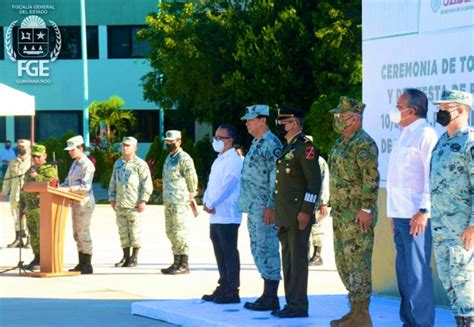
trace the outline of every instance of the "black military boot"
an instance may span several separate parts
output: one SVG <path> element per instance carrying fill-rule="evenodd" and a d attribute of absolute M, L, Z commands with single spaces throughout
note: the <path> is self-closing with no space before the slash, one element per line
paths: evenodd
<path fill-rule="evenodd" d="M 470 316 L 466 317 L 462 317 L 464 318 L 464 327 L 474 327 L 474 316 Z"/>
<path fill-rule="evenodd" d="M 70 271 L 81 271 L 84 263 L 84 259 L 83 254 L 82 252 L 78 252 L 79 263 L 73 268 L 71 269 L 68 270 Z"/>
<path fill-rule="evenodd" d="M 91 260 L 92 256 L 91 254 L 82 254 L 83 256 L 83 265 L 80 271 L 81 271 L 81 274 L 92 274 L 93 272 L 93 268 L 91 264 Z"/>
<path fill-rule="evenodd" d="M 23 267 L 24 269 L 32 271 L 37 270 L 40 268 L 40 256 L 35 254 L 34 259 L 27 265 Z"/>
<path fill-rule="evenodd" d="M 7 248 L 16 248 L 21 247 L 19 246 L 23 244 L 22 243 L 21 236 L 19 231 L 16 231 L 15 234 L 16 234 L 15 238 L 13 242 L 7 245 Z"/>
<path fill-rule="evenodd" d="M 169 272 L 169 274 L 174 275 L 183 274 L 187 274 L 190 272 L 189 269 L 188 259 L 189 259 L 188 255 L 180 255 L 179 258 L 179 263 L 177 267 Z"/>
<path fill-rule="evenodd" d="M 240 301 L 239 290 L 232 290 L 226 289 L 228 290 L 225 290 L 215 297 L 214 302 L 214 303 L 219 304 L 223 304 L 240 303 Z"/>
<path fill-rule="evenodd" d="M 126 247 L 128 248 L 123 248 L 123 256 L 119 262 L 115 264 L 115 267 L 127 267 L 128 263 L 129 265 L 130 257 L 130 247 Z"/>
<path fill-rule="evenodd" d="M 206 294 L 202 296 L 202 300 L 210 302 L 213 302 L 217 296 L 219 296 L 223 294 L 224 292 L 224 288 L 219 285 L 211 294 Z"/>
<path fill-rule="evenodd" d="M 173 264 L 172 264 L 167 268 L 161 269 L 161 272 L 164 274 L 170 274 L 170 272 L 175 270 L 178 269 L 179 269 L 180 262 L 181 260 L 181 256 L 179 255 L 174 255 L 174 260 Z"/>
<path fill-rule="evenodd" d="M 133 251 L 129 261 L 128 265 L 125 266 L 127 267 L 136 267 L 137 265 L 137 257 L 139 252 L 139 248 L 133 248 Z"/>
<path fill-rule="evenodd" d="M 250 310 L 259 311 L 268 311 L 279 310 L 280 308 L 278 295 L 277 295 L 279 284 L 279 280 L 272 280 L 264 279 L 264 291 L 262 296 L 258 298 L 255 302 L 245 302 L 244 307 Z"/>
<path fill-rule="evenodd" d="M 323 264 L 323 261 L 321 255 L 322 247 L 318 246 L 314 246 L 314 250 L 312 258 L 309 261 L 309 265 L 312 266 L 318 266 Z"/>

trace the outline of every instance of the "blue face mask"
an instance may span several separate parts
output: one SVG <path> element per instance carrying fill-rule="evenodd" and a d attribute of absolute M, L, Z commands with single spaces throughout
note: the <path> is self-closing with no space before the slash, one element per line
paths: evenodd
<path fill-rule="evenodd" d="M 5 149 L 9 150 L 11 147 L 11 145 L 5 145 Z"/>

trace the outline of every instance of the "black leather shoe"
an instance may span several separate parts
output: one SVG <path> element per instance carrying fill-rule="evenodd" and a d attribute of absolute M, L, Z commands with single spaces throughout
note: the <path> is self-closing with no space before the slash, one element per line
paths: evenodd
<path fill-rule="evenodd" d="M 255 311 L 270 311 L 274 310 L 278 311 L 280 308 L 279 301 L 278 297 L 274 296 L 262 296 L 254 302 L 246 302 L 244 306 L 247 309 Z"/>
<path fill-rule="evenodd" d="M 240 303 L 240 298 L 238 292 L 228 292 L 224 293 L 215 297 L 214 302 L 214 303 L 219 304 L 223 304 Z"/>
<path fill-rule="evenodd" d="M 223 291 L 221 287 L 219 286 L 210 294 L 206 294 L 202 296 L 202 300 L 210 302 L 213 302 L 217 296 L 222 295 L 223 293 Z"/>
<path fill-rule="evenodd" d="M 275 314 L 274 315 L 272 310 L 272 313 L 273 315 L 279 318 L 291 318 L 308 317 L 308 312 L 304 310 L 296 310 L 286 307 L 286 308 L 280 311 L 275 312 Z"/>

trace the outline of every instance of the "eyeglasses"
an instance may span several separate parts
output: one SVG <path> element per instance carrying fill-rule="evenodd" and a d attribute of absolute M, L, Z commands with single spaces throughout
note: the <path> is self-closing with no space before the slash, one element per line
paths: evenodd
<path fill-rule="evenodd" d="M 223 140 L 230 139 L 230 137 L 216 136 L 214 136 L 214 139 L 217 140 Z"/>

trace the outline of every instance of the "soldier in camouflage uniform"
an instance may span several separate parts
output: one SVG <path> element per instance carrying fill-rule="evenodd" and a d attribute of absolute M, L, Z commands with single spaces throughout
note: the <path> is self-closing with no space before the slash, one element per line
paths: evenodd
<path fill-rule="evenodd" d="M 332 110 L 334 114 L 334 125 L 335 131 L 343 135 L 336 140 L 329 157 L 331 201 L 334 235 L 334 245 L 337 269 L 342 280 L 349 293 L 349 298 L 351 309 L 349 313 L 339 319 L 331 321 L 331 326 L 372 326 L 371 318 L 368 310 L 372 289 L 371 262 L 374 238 L 374 231 L 377 215 L 377 200 L 379 185 L 378 158 L 378 149 L 376 143 L 362 128 L 362 116 L 365 105 L 356 100 L 341 96 L 338 107 Z"/>
<path fill-rule="evenodd" d="M 28 193 L 21 190 L 20 199 L 20 206 L 24 208 L 24 212 L 26 216 L 28 229 L 30 234 L 31 246 L 34 254 L 34 258 L 29 265 L 25 266 L 25 269 L 34 270 L 39 268 L 40 260 L 40 242 L 39 238 L 40 234 L 40 221 L 39 194 L 35 193 Z M 34 145 L 32 148 L 32 165 L 25 175 L 24 182 L 35 181 L 39 182 L 44 181 L 58 180 L 58 176 L 56 167 L 45 163 L 47 157 L 45 145 Z"/>
<path fill-rule="evenodd" d="M 85 149 L 84 141 L 82 136 L 78 135 L 67 140 L 67 146 L 64 150 L 68 151 L 71 158 L 74 159 L 65 182 L 61 186 L 64 190 L 82 195 L 84 199 L 80 201 L 73 201 L 72 206 L 73 236 L 76 243 L 78 252 L 79 262 L 71 271 L 79 271 L 83 274 L 93 274 L 93 268 L 91 264 L 92 252 L 92 242 L 90 232 L 90 222 L 95 206 L 95 201 L 92 189 L 92 185 L 95 169 L 94 165 L 84 153 Z"/>
<path fill-rule="evenodd" d="M 30 157 L 31 148 L 30 141 L 21 139 L 17 141 L 18 157 L 10 162 L 4 177 L 2 192 L 0 195 L 0 199 L 4 199 L 9 195 L 11 213 L 15 223 L 15 232 L 16 236 L 14 241 L 6 247 L 12 248 L 21 247 L 26 246 L 23 242 L 23 237 L 26 237 L 26 221 L 25 216 L 19 217 L 19 209 L 20 191 L 23 185 L 24 175 L 31 165 L 31 155 Z"/>
<path fill-rule="evenodd" d="M 142 214 L 153 190 L 151 175 L 147 163 L 136 155 L 137 147 L 137 140 L 133 137 L 123 137 L 122 144 L 123 158 L 118 159 L 114 164 L 113 171 L 108 188 L 109 194 L 109 199 L 112 207 L 115 211 L 123 255 L 122 259 L 114 266 L 119 267 L 135 267 L 137 264 L 137 258 L 140 247 L 141 247 L 140 236 L 141 229 L 140 222 L 142 218 Z M 133 252 L 130 257 L 130 249 L 133 248 Z"/>
<path fill-rule="evenodd" d="M 446 127 L 446 131 L 440 138 L 432 153 L 430 178 L 432 213 L 432 220 L 431 224 L 435 254 L 439 276 L 450 300 L 452 311 L 456 319 L 457 326 L 470 327 L 474 326 L 474 206 L 473 198 L 474 190 L 474 130 L 468 126 L 468 122 L 472 104 L 472 94 L 460 91 L 444 91 L 440 100 L 433 103 L 441 105 L 436 119 L 439 124 Z"/>
<path fill-rule="evenodd" d="M 248 131 L 254 138 L 250 149 L 245 157 L 241 174 L 240 193 L 238 201 L 239 210 L 248 214 L 247 222 L 251 245 L 251 252 L 258 270 L 264 280 L 264 292 L 255 302 L 246 302 L 244 308 L 258 311 L 279 309 L 279 302 L 277 294 L 280 278 L 281 280 L 280 269 L 281 269 L 277 229 L 274 223 L 274 212 L 275 202 L 274 197 L 276 160 L 280 154 L 282 146 L 280 141 L 268 128 L 269 107 L 265 105 L 255 105 L 246 108 L 246 113 L 242 118 L 246 123 Z"/>
<path fill-rule="evenodd" d="M 169 153 L 164 163 L 163 170 L 163 198 L 165 213 L 166 233 L 172 245 L 172 250 L 174 257 L 174 261 L 172 265 L 160 271 L 164 274 L 170 274 L 172 275 L 189 273 L 189 258 L 188 245 L 186 239 L 186 232 L 187 228 L 185 220 L 190 212 L 190 206 L 195 202 L 194 197 L 196 196 L 198 187 L 198 180 L 193 160 L 181 147 L 181 131 L 171 130 L 166 132 L 164 140 Z"/>

